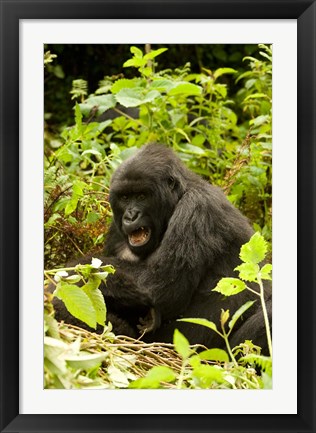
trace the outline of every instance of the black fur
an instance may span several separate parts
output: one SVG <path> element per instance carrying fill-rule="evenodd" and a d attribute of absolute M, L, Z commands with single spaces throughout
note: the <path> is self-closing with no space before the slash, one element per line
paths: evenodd
<path fill-rule="evenodd" d="M 108 278 L 107 286 L 102 288 L 108 310 L 112 316 L 114 331 L 136 337 L 139 333 L 137 327 L 140 317 L 145 316 L 150 308 L 159 316 L 158 328 L 144 336 L 145 341 L 172 342 L 174 328 L 181 330 L 191 343 L 202 343 L 209 347 L 223 347 L 223 341 L 212 331 L 201 326 L 175 321 L 183 317 L 202 317 L 214 321 L 219 328 L 220 309 L 229 309 L 231 316 L 247 299 L 257 301 L 236 324 L 236 330 L 231 337 L 232 345 L 236 345 L 248 338 L 268 352 L 259 298 L 247 291 L 225 299 L 219 293 L 211 291 L 222 277 L 235 275 L 233 270 L 239 263 L 240 246 L 248 241 L 253 232 L 247 220 L 226 198 L 222 191 L 188 170 L 171 150 L 162 145 L 151 144 L 144 147 L 121 165 L 113 175 L 110 190 L 110 202 L 115 216 L 107 238 L 104 254 L 103 263 L 112 263 L 118 271 Z M 151 234 L 148 242 L 143 245 L 129 245 L 128 234 L 140 227 L 150 228 Z M 266 293 L 268 309 L 271 317 L 271 290 L 268 286 Z M 61 314 L 57 312 L 57 317 L 67 319 L 65 312 Z"/>

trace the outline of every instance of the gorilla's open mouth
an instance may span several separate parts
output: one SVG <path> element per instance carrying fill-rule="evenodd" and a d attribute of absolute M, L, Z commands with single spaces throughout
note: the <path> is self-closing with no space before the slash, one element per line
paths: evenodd
<path fill-rule="evenodd" d="M 141 227 L 131 232 L 128 236 L 129 242 L 131 246 L 136 247 L 145 245 L 149 240 L 150 238 L 151 232 L 150 228 L 146 227 Z"/>

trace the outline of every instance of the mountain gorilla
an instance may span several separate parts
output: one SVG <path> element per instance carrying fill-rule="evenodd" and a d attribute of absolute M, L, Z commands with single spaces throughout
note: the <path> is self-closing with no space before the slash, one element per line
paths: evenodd
<path fill-rule="evenodd" d="M 134 155 L 121 164 L 112 177 L 110 189 L 110 203 L 115 217 L 107 236 L 104 255 L 99 257 L 105 264 L 112 263 L 116 269 L 115 275 L 109 275 L 106 285 L 101 287 L 108 310 L 108 320 L 112 322 L 114 332 L 136 337 L 140 336 L 140 330 L 147 328 L 143 341 L 172 342 L 174 329 L 178 328 L 188 339 L 191 344 L 200 343 L 210 347 L 224 347 L 224 341 L 214 332 L 202 326 L 176 321 L 180 318 L 204 317 L 219 325 L 221 309 L 229 309 L 231 315 L 248 300 L 258 300 L 237 322 L 231 337 L 232 347 L 248 339 L 259 345 L 267 352 L 267 347 L 263 317 L 258 297 L 248 291 L 226 298 L 216 292 L 211 291 L 222 277 L 235 276 L 234 269 L 240 263 L 239 254 L 241 246 L 249 240 L 253 232 L 245 217 L 228 201 L 222 191 L 188 170 L 171 150 L 162 145 L 151 144 L 145 146 Z M 56 318 L 76 323 L 59 300 L 55 299 Z M 271 317 L 271 288 L 265 289 L 269 314 Z M 84 264 L 90 262 L 90 256 L 79 261 Z"/>

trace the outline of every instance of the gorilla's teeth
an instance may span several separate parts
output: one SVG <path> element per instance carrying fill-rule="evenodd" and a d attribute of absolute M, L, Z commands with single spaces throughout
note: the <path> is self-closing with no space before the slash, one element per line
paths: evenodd
<path fill-rule="evenodd" d="M 140 227 L 129 235 L 129 243 L 133 246 L 141 246 L 148 242 L 148 241 L 150 237 L 150 229 L 144 227 Z"/>

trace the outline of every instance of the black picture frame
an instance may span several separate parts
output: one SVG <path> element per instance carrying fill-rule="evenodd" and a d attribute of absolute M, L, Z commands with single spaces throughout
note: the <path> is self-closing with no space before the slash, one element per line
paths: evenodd
<path fill-rule="evenodd" d="M 1 105 L 0 184 L 1 204 L 0 223 L 0 306 L 1 310 L 0 333 L 1 350 L 0 427 L 0 432 L 208 432 L 316 432 L 316 391 L 315 382 L 316 348 L 315 315 L 316 311 L 315 274 L 316 265 L 315 244 L 315 185 L 316 89 L 315 84 L 316 70 L 316 1 L 304 0 L 162 0 L 158 1 L 144 0 L 98 0 L 86 1 L 74 0 L 58 1 L 0 0 L 1 59 L 0 84 Z M 19 415 L 19 260 L 19 76 L 19 19 L 121 19 L 193 19 L 297 19 L 298 27 L 298 217 L 298 354 L 298 415 L 106 415 Z M 290 348 L 284 359 L 284 363 L 292 362 Z M 289 212 L 297 211 L 289 202 Z"/>

